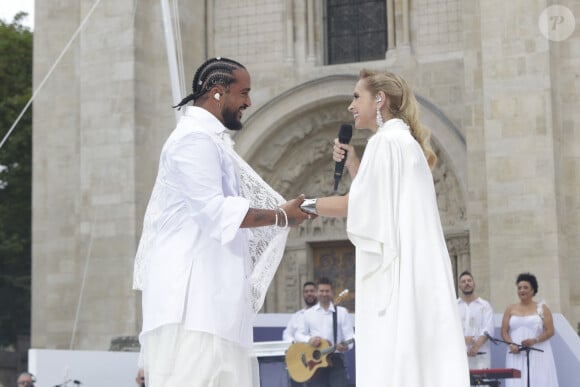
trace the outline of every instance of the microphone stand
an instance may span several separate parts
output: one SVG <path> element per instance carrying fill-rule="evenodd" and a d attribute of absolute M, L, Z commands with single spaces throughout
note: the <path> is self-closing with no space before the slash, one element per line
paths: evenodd
<path fill-rule="evenodd" d="M 69 380 L 65 380 L 62 384 L 56 385 L 53 387 L 65 387 L 69 385 L 69 383 L 73 383 L 73 384 L 78 386 L 82 384 L 82 382 L 78 380 L 68 379 Z"/>
<path fill-rule="evenodd" d="M 499 343 L 503 343 L 507 345 L 513 345 L 517 346 L 520 351 L 526 351 L 527 376 L 527 387 L 530 387 L 530 371 L 529 354 L 531 350 L 540 352 L 544 352 L 544 350 L 538 348 L 527 346 L 506 341 L 492 337 L 486 332 L 485 334 L 488 339 L 496 345 Z"/>

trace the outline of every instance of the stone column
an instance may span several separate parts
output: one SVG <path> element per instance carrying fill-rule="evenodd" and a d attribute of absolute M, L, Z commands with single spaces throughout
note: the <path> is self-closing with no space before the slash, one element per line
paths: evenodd
<path fill-rule="evenodd" d="M 545 299 L 554 312 L 562 312 L 562 300 L 568 297 L 560 286 L 562 258 L 559 247 L 558 214 L 554 176 L 559 175 L 556 171 L 550 66 L 550 42 L 542 36 L 538 26 L 538 15 L 552 2 L 516 0 L 508 3 L 500 0 L 479 1 L 481 20 L 481 74 L 483 90 L 483 134 L 481 146 L 486 154 L 485 164 L 481 165 L 471 181 L 479 176 L 486 180 L 487 202 L 487 227 L 490 268 L 491 301 L 496 310 L 503 310 L 507 304 L 517 300 L 514 281 L 518 272 L 527 271 L 537 274 L 540 287 L 539 299 Z"/>

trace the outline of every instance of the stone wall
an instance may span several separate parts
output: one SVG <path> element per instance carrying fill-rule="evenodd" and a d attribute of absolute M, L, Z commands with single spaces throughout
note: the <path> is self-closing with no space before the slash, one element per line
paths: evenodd
<path fill-rule="evenodd" d="M 188 94 L 194 70 L 208 56 L 229 56 L 246 64 L 252 76 L 252 106 L 247 112 L 244 130 L 235 135 L 237 149 L 267 181 L 288 198 L 302 192 L 310 194 L 329 193 L 333 164 L 328 151 L 341 123 L 353 121 L 347 110 L 360 67 L 388 69 L 402 74 L 417 93 L 423 121 L 431 128 L 440 162 L 434 174 L 443 226 L 451 253 L 459 268 L 472 268 L 481 295 L 491 300 L 497 313 L 517 299 L 513 282 L 517 273 L 528 270 L 538 275 L 541 295 L 555 312 L 562 312 L 574 326 L 580 321 L 580 238 L 577 232 L 580 221 L 580 156 L 578 98 L 580 39 L 578 30 L 564 42 L 552 42 L 539 32 L 538 14 L 552 2 L 546 0 L 482 1 L 387 0 L 390 45 L 383 61 L 324 66 L 324 2 L 316 0 L 210 0 L 203 2 L 178 1 L 183 53 L 182 95 Z M 108 349 L 112 338 L 136 335 L 140 329 L 140 294 L 131 290 L 132 265 L 144 213 L 156 173 L 160 147 L 175 123 L 164 38 L 159 0 L 122 1 L 102 0 L 35 100 L 34 115 L 32 347 L 43 348 Z M 293 231 L 285 258 L 267 297 L 265 311 L 287 312 L 300 307 L 302 282 L 312 277 L 311 243 L 345 240 L 344 220 L 318 219 Z M 62 0 L 36 3 L 34 82 L 37 87 L 95 1 Z M 352 141 L 362 153 L 367 135 L 358 132 Z M 579 15 L 578 4 L 569 0 L 562 2 Z"/>

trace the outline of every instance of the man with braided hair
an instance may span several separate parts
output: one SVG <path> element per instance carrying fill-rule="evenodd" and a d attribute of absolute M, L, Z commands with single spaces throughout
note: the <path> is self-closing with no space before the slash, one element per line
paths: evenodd
<path fill-rule="evenodd" d="M 201 65 L 194 75 L 192 94 L 182 100 L 176 107 L 180 108 L 192 101 L 194 106 L 187 106 L 177 126 L 165 143 L 161 153 L 158 174 L 145 215 L 142 234 L 135 262 L 134 287 L 142 290 L 143 326 L 140 336 L 142 365 L 148 387 L 175 386 L 221 387 L 225 386 L 258 387 L 257 362 L 250 354 L 254 316 L 262 306 L 266 291 L 283 254 L 289 226 L 296 226 L 309 217 L 298 208 L 304 199 L 303 195 L 287 202 L 261 179 L 233 150 L 232 141 L 225 129 L 240 130 L 242 114 L 250 105 L 251 76 L 242 64 L 226 58 L 213 58 Z"/>

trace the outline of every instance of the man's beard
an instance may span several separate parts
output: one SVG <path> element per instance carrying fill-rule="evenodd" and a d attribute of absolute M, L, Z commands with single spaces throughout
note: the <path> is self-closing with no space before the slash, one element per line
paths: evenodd
<path fill-rule="evenodd" d="M 471 296 L 474 292 L 474 289 L 466 291 L 462 290 L 462 293 L 467 296 Z"/>
<path fill-rule="evenodd" d="M 310 297 L 308 298 L 304 298 L 305 304 L 309 307 L 313 306 L 317 304 L 317 299 L 314 297 Z"/>
<path fill-rule="evenodd" d="M 231 130 L 237 131 L 241 129 L 242 127 L 242 123 L 238 119 L 238 114 L 239 110 L 232 110 L 225 106 L 222 112 L 222 116 L 224 121 L 224 123 L 223 123 L 225 127 Z"/>

